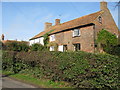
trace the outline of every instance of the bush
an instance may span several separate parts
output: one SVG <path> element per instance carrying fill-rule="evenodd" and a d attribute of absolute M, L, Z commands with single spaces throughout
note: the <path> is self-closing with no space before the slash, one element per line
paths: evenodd
<path fill-rule="evenodd" d="M 17 70 L 18 71 L 22 73 L 29 73 L 39 78 L 47 78 L 52 80 L 53 81 L 65 81 L 70 83 L 74 86 L 72 87 L 85 88 L 109 88 L 107 89 L 113 88 L 117 88 L 120 86 L 118 80 L 118 71 L 120 58 L 119 57 L 107 54 L 94 54 L 82 52 L 42 52 L 35 52 L 31 51 L 33 52 L 19 52 L 15 54 L 15 58 L 14 55 L 12 52 L 4 52 L 3 59 L 3 67 L 5 64 L 7 69 L 8 68 L 13 64 L 9 63 L 10 62 L 13 58 L 14 56 L 16 63 L 19 63 L 18 67 L 16 68 Z M 23 63 L 28 66 L 23 66 L 22 64 Z M 7 61 L 8 58 L 10 61 Z M 23 70 L 22 66 L 23 67 L 25 68 Z"/>
<path fill-rule="evenodd" d="M 105 51 L 107 53 L 116 55 L 120 55 L 120 52 L 118 52 L 119 50 L 118 51 L 116 50 L 120 48 L 118 44 L 119 44 L 119 40 L 116 36 L 116 35 L 113 34 L 104 29 L 103 29 L 98 33 L 97 42 L 99 47 L 97 48 L 102 49 L 104 50 L 102 51 Z"/>
<path fill-rule="evenodd" d="M 32 46 L 30 48 L 31 51 L 42 51 L 47 50 L 47 48 L 40 44 L 36 43 L 34 44 L 32 44 Z"/>
<path fill-rule="evenodd" d="M 14 51 L 26 51 L 26 53 L 29 49 L 29 46 L 27 42 L 22 41 L 22 42 L 17 41 L 13 41 L 11 42 L 10 41 L 6 42 L 3 46 L 4 51 L 5 50 Z"/>
<path fill-rule="evenodd" d="M 0 42 L 0 51 L 2 48 L 2 44 L 3 44 L 1 40 Z"/>

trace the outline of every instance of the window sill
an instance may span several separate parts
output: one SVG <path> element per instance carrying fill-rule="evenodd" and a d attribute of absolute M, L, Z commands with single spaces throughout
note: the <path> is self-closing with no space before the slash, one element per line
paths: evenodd
<path fill-rule="evenodd" d="M 80 35 L 78 36 L 73 36 L 73 38 L 78 37 L 80 37 Z"/>

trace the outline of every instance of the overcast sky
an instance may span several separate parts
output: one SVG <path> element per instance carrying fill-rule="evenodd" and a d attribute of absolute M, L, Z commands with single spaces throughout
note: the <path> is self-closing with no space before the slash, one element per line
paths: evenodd
<path fill-rule="evenodd" d="M 13 40 L 17 39 L 18 40 L 25 40 L 27 41 L 35 35 L 42 31 L 43 31 L 44 27 L 44 23 L 46 22 L 50 22 L 54 24 L 55 19 L 59 18 L 61 19 L 61 23 L 77 18 L 82 16 L 96 12 L 100 10 L 100 6 L 99 2 L 2 2 L 2 4 L 0 2 L 0 5 L 2 5 L 2 29 L 2 33 L 5 34 L 5 39 Z M 118 10 L 119 9 L 115 8 L 116 3 L 114 2 L 108 2 L 108 7 L 110 10 L 117 25 L 118 25 Z M 0 11 L 1 13 L 1 9 Z"/>

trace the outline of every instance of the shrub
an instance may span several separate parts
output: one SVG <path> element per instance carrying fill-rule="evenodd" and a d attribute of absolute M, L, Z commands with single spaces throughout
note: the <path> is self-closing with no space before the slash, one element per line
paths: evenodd
<path fill-rule="evenodd" d="M 26 51 L 26 53 L 29 49 L 29 46 L 27 42 L 21 41 L 23 42 L 15 41 L 11 41 L 13 42 L 9 41 L 5 43 L 4 42 L 3 48 L 4 50 L 15 51 Z"/>
<path fill-rule="evenodd" d="M 42 51 L 47 50 L 46 47 L 43 46 L 43 45 L 36 43 L 34 44 L 32 44 L 32 46 L 30 48 L 31 51 Z"/>
<path fill-rule="evenodd" d="M 97 48 L 101 48 L 106 52 L 110 54 L 114 54 L 113 53 L 117 55 L 118 55 L 117 51 L 113 48 L 119 49 L 118 45 L 119 41 L 118 43 L 118 37 L 117 39 L 116 35 L 113 34 L 104 29 L 103 29 L 98 33 L 97 42 L 99 47 Z"/>
<path fill-rule="evenodd" d="M 1 40 L 0 42 L 0 51 L 2 48 L 2 44 L 3 44 Z"/>
<path fill-rule="evenodd" d="M 10 52 L 5 52 L 3 56 L 3 67 L 5 64 L 7 69 L 8 68 L 10 67 L 10 63 L 9 63 L 14 56 L 16 62 L 15 63 L 19 64 L 16 69 L 17 72 L 21 71 L 21 73 L 29 73 L 34 76 L 40 78 L 47 78 L 52 80 L 53 81 L 65 81 L 70 83 L 74 86 L 72 87 L 85 88 L 109 88 L 107 89 L 113 88 L 117 88 L 120 86 L 118 80 L 118 71 L 120 58 L 119 57 L 107 54 L 94 54 L 82 52 L 47 52 L 41 51 L 37 52 L 31 51 L 33 52 L 19 52 L 15 54 L 14 54 Z M 10 61 L 7 61 L 7 59 L 10 59 Z M 24 66 L 22 64 L 22 63 L 26 65 Z M 24 69 L 22 68 L 24 67 Z"/>

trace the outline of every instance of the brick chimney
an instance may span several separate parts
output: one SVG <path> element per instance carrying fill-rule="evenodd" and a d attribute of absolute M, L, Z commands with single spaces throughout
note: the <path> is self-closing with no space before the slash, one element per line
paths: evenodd
<path fill-rule="evenodd" d="M 55 19 L 55 25 L 59 25 L 60 23 L 60 19 Z"/>
<path fill-rule="evenodd" d="M 103 1 L 101 2 L 100 3 L 100 9 L 103 10 L 107 10 L 108 9 L 107 6 L 107 2 Z"/>
<path fill-rule="evenodd" d="M 44 30 L 46 30 L 53 25 L 51 24 L 53 23 L 46 22 L 44 26 Z"/>

